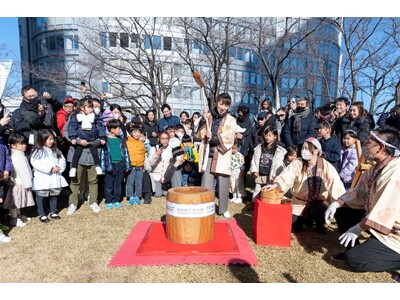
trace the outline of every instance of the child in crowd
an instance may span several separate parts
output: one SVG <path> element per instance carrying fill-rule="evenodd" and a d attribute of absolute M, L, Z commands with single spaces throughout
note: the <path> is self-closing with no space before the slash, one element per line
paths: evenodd
<path fill-rule="evenodd" d="M 108 135 L 106 144 L 102 152 L 102 167 L 105 174 L 104 184 L 105 204 L 105 209 L 112 209 L 113 207 L 120 208 L 122 207 L 121 201 L 122 197 L 122 188 L 124 175 L 124 171 L 127 171 L 131 169 L 129 157 L 125 141 L 121 136 L 122 135 L 121 128 L 121 122 L 116 119 L 111 119 L 107 124 Z"/>
<path fill-rule="evenodd" d="M 93 111 L 93 101 L 85 98 L 80 100 L 75 113 L 72 115 L 68 125 L 68 133 L 71 140 L 71 144 L 75 146 L 75 152 L 71 164 L 71 168 L 69 174 L 70 177 L 75 177 L 77 169 L 78 162 L 84 147 L 81 143 L 81 141 L 86 141 L 94 160 L 97 174 L 102 174 L 102 170 L 100 166 L 100 159 L 98 153 L 97 147 L 90 143 L 97 139 L 101 139 L 101 145 L 104 145 L 106 141 L 106 134 L 104 126 L 100 118 L 95 115 Z"/>
<path fill-rule="evenodd" d="M 282 147 L 278 145 L 278 132 L 275 126 L 267 126 L 261 130 L 261 143 L 255 148 L 251 163 L 250 171 L 255 180 L 255 185 L 253 193 L 253 202 L 261 190 L 262 187 L 272 182 L 283 170 L 285 166 L 284 163 L 284 158 L 287 151 Z"/>
<path fill-rule="evenodd" d="M 240 173 L 243 166 L 244 168 L 244 156 L 239 151 L 239 147 L 237 142 L 234 142 L 236 143 L 232 146 L 231 167 L 230 188 L 233 195 L 233 197 L 230 201 L 234 203 L 242 203 L 241 192 L 240 194 L 239 187 L 239 181 L 241 180 Z"/>
<path fill-rule="evenodd" d="M 284 163 L 285 167 L 287 166 L 298 157 L 297 154 L 297 147 L 296 145 L 292 145 L 285 149 L 287 151 L 284 157 Z"/>
<path fill-rule="evenodd" d="M 5 197 L 5 188 L 6 182 L 9 178 L 10 175 L 12 171 L 12 165 L 7 146 L 4 143 L 0 138 L 0 204 L 2 204 Z M 3 233 L 1 229 L 0 230 L 0 242 L 11 242 L 12 238 L 7 236 Z M 0 224 L 5 231 L 7 227 Z"/>
<path fill-rule="evenodd" d="M 176 132 L 175 127 L 168 126 L 166 130 L 168 132 L 169 136 L 169 147 L 170 145 L 172 149 L 173 148 L 180 146 L 180 139 L 176 136 Z"/>
<path fill-rule="evenodd" d="M 196 134 L 197 138 L 201 140 L 199 155 L 199 169 L 203 173 L 201 186 L 208 188 L 214 189 L 214 182 L 217 178 L 218 194 L 218 213 L 226 218 L 230 218 L 231 216 L 228 210 L 229 196 L 229 186 L 231 171 L 231 158 L 237 124 L 235 118 L 229 114 L 229 108 L 231 104 L 231 96 L 226 93 L 221 93 L 216 99 L 215 105 L 210 110 L 210 112 L 205 111 L 198 125 L 198 130 Z"/>
<path fill-rule="evenodd" d="M 192 122 L 191 119 L 188 119 L 183 122 L 183 123 L 185 131 L 185 135 L 186 134 L 190 136 L 192 136 L 193 132 L 192 126 Z"/>
<path fill-rule="evenodd" d="M 199 186 L 201 182 L 201 175 L 196 169 L 195 165 L 191 162 L 188 161 L 184 161 L 181 166 L 181 170 L 182 176 L 181 186 Z"/>
<path fill-rule="evenodd" d="M 194 163 L 196 166 L 197 168 L 198 160 L 198 153 L 196 149 L 194 149 L 194 146 L 192 142 L 192 138 L 189 135 L 185 134 L 182 138 L 182 142 L 181 146 L 184 150 L 185 154 L 184 155 L 184 159 L 187 161 Z"/>
<path fill-rule="evenodd" d="M 322 148 L 323 157 L 334 166 L 338 173 L 340 168 L 341 152 L 341 147 L 336 137 L 332 136 L 331 133 L 332 129 L 330 123 L 327 121 L 322 121 L 319 125 L 318 134 L 320 138 L 320 141 Z"/>
<path fill-rule="evenodd" d="M 131 166 L 131 170 L 127 178 L 126 189 L 126 194 L 129 200 L 129 205 L 137 204 L 141 204 L 142 190 L 143 179 L 144 165 L 146 153 L 146 148 L 144 144 L 140 138 L 143 133 L 143 128 L 140 126 L 133 123 L 129 123 L 126 125 L 127 131 L 130 135 L 126 142 L 128 150 Z"/>
<path fill-rule="evenodd" d="M 146 153 L 149 154 L 151 146 L 149 139 L 147 138 L 145 133 L 141 133 L 140 137 L 140 141 L 142 141 L 143 142 L 146 149 Z"/>
<path fill-rule="evenodd" d="M 40 221 L 44 223 L 50 222 L 50 219 L 45 214 L 43 202 L 45 198 L 49 198 L 50 208 L 50 218 L 54 220 L 59 220 L 60 218 L 57 212 L 57 197 L 60 193 L 63 187 L 69 186 L 62 174 L 66 167 L 66 161 L 60 150 L 57 147 L 54 134 L 51 130 L 45 129 L 40 129 L 38 132 L 37 143 L 31 155 L 30 161 L 33 168 L 33 189 L 36 195 L 36 203 Z"/>
<path fill-rule="evenodd" d="M 26 226 L 26 222 L 32 220 L 21 213 L 20 209 L 25 207 L 34 206 L 35 204 L 32 192 L 32 180 L 33 180 L 31 167 L 25 153 L 27 146 L 25 137 L 19 134 L 11 134 L 8 141 L 11 149 L 11 157 L 13 172 L 11 179 L 8 184 L 9 186 L 3 208 L 8 208 L 11 218 L 10 225 L 14 227 L 21 227 Z"/>
<path fill-rule="evenodd" d="M 172 158 L 173 158 L 172 152 L 172 148 L 169 144 L 170 135 L 166 131 L 159 133 L 159 144 L 151 148 L 150 153 L 148 159 L 148 169 L 151 180 L 152 186 L 152 191 L 154 192 L 154 196 L 157 197 L 166 196 L 167 192 L 162 190 L 162 186 L 164 182 L 164 176 Z"/>
<path fill-rule="evenodd" d="M 358 160 L 356 148 L 356 141 L 358 137 L 357 133 L 353 130 L 346 130 L 343 135 L 343 144 L 341 152 L 342 161 L 340 170 L 339 175 L 341 179 L 344 184 L 346 191 L 349 191 L 352 183 L 352 181 L 356 172 L 356 168 L 358 165 Z"/>

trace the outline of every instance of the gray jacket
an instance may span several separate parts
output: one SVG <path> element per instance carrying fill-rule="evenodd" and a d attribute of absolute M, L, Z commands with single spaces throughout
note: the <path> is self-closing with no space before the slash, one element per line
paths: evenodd
<path fill-rule="evenodd" d="M 78 162 L 79 165 L 91 166 L 95 165 L 92 154 L 91 153 L 89 149 L 90 148 L 84 148 Z M 74 146 L 72 145 L 71 145 L 67 154 L 67 160 L 68 162 L 72 162 L 73 157 L 75 150 Z M 101 144 L 99 139 L 94 140 L 96 141 L 90 142 L 90 144 L 95 146 L 98 147 L 98 152 L 100 157 L 101 148 L 99 147 Z M 68 124 L 69 120 L 68 120 L 64 128 L 64 135 L 67 140 L 70 141 L 70 139 L 68 133 Z M 78 138 L 77 143 L 79 144 L 82 140 Z"/>

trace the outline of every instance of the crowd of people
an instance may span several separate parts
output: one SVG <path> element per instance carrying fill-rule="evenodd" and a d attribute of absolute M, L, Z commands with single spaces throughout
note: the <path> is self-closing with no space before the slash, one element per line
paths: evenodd
<path fill-rule="evenodd" d="M 351 102 L 345 97 L 339 97 L 335 101 L 313 111 L 307 98 L 292 99 L 286 106 L 275 109 L 268 98 L 263 101 L 257 114 L 252 118 L 248 107 L 242 104 L 236 112 L 231 111 L 231 96 L 226 93 L 220 94 L 208 110 L 191 114 L 183 110 L 179 116 L 173 115 L 170 105 L 164 104 L 161 108 L 162 117 L 157 120 L 157 110 L 151 109 L 128 120 L 119 104 L 113 104 L 105 109 L 103 100 L 86 95 L 81 99 L 67 98 L 60 102 L 45 92 L 41 97 L 33 86 L 24 86 L 22 90 L 23 99 L 19 108 L 11 115 L 3 110 L 0 116 L 0 200 L 3 210 L 8 210 L 10 218 L 9 226 L 24 227 L 32 218 L 21 214 L 21 208 L 36 206 L 39 221 L 45 223 L 61 219 L 57 209 L 57 199 L 63 189 L 70 189 L 66 216 L 76 213 L 80 197 L 85 194 L 92 213 L 100 213 L 99 188 L 103 189 L 105 209 L 117 209 L 125 205 L 151 204 L 152 199 L 165 197 L 170 188 L 185 186 L 202 186 L 215 190 L 218 206 L 217 213 L 230 219 L 229 206 L 248 201 L 255 201 L 261 191 L 281 190 L 293 205 L 292 232 L 301 232 L 305 226 L 315 227 L 318 234 L 327 234 L 326 228 L 333 216 L 337 221 L 341 242 L 346 248 L 345 252 L 334 255 L 333 259 L 346 261 L 355 271 L 379 271 L 400 268 L 400 206 L 394 194 L 400 190 L 399 161 L 400 137 L 400 105 L 395 106 L 388 112 L 382 114 L 376 124 L 372 116 L 364 107 L 362 102 Z M 356 149 L 357 139 L 363 144 L 362 153 L 372 166 L 365 172 L 355 186 L 351 188 L 357 169 L 359 156 Z M 8 226 L 0 225 L 0 242 L 8 242 L 12 239 L 2 232 Z M 359 243 L 359 236 L 364 230 L 371 235 L 365 243 Z"/>

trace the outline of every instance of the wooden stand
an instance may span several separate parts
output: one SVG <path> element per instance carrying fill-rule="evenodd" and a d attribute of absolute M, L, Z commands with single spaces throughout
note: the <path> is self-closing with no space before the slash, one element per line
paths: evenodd
<path fill-rule="evenodd" d="M 166 206 L 167 213 L 166 216 L 166 233 L 167 239 L 173 242 L 181 244 L 200 244 L 208 242 L 214 239 L 215 209 L 214 194 L 213 190 L 201 187 L 178 187 L 176 188 L 169 189 L 167 197 Z"/>
<path fill-rule="evenodd" d="M 258 196 L 255 201 L 253 231 L 256 245 L 278 246 L 283 247 L 290 247 L 292 218 L 292 206 L 289 204 L 270 204 L 261 202 Z"/>
<path fill-rule="evenodd" d="M 358 160 L 358 165 L 356 169 L 356 172 L 354 176 L 352 181 L 351 188 L 352 189 L 355 187 L 361 176 L 363 172 L 368 170 L 370 169 L 372 165 L 364 162 L 366 162 L 364 155 L 363 157 L 362 154 L 362 149 L 360 140 L 357 139 L 356 142 L 356 148 Z"/>

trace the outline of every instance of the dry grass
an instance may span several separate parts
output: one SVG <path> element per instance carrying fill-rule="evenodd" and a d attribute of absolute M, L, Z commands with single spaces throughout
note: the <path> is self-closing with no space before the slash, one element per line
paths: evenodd
<path fill-rule="evenodd" d="M 14 240 L 10 243 L 0 243 L 0 281 L 4 283 L 35 283 L 39 282 L 50 283 L 87 283 L 91 282 L 106 283 L 147 283 L 237 283 L 242 282 L 287 283 L 293 282 L 306 283 L 366 283 L 370 282 L 381 283 L 394 282 L 389 273 L 353 273 L 342 264 L 330 261 L 330 255 L 341 250 L 337 240 L 339 232 L 332 227 L 327 235 L 317 235 L 314 229 L 308 229 L 298 234 L 292 234 L 290 248 L 259 246 L 254 243 L 252 230 L 253 208 L 252 203 L 236 204 L 229 204 L 231 214 L 245 232 L 259 262 L 258 266 L 187 265 L 108 268 L 107 264 L 122 244 L 136 222 L 140 220 L 153 220 L 158 221 L 165 216 L 165 200 L 153 199 L 152 205 L 128 206 L 125 200 L 121 209 L 104 210 L 104 202 L 100 204 L 102 211 L 98 214 L 93 214 L 85 203 L 73 216 L 66 216 L 66 201 L 59 201 L 61 220 L 43 224 L 35 217 L 25 228 L 14 228 L 8 233 Z M 25 212 L 32 214 L 32 209 Z"/>

